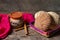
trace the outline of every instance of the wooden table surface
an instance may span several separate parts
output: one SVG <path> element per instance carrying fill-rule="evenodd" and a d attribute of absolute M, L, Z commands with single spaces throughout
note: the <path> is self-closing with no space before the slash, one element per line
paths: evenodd
<path fill-rule="evenodd" d="M 19 11 L 28 12 L 32 12 L 30 13 L 35 14 L 35 12 L 42 10 L 49 11 L 58 11 L 59 12 L 60 10 L 60 0 L 0 0 L 0 13 L 9 13 L 15 11 Z M 3 40 L 60 40 L 60 32 L 56 32 L 58 33 L 56 34 L 52 37 L 51 38 L 47 38 L 42 36 L 38 33 L 33 30 L 29 29 L 30 30 L 29 33 L 30 31 L 30 36 L 24 36 L 25 34 L 24 35 L 24 30 L 22 30 L 15 32 L 14 31 Z M 60 14 L 60 13 L 57 13 L 59 14 Z"/>

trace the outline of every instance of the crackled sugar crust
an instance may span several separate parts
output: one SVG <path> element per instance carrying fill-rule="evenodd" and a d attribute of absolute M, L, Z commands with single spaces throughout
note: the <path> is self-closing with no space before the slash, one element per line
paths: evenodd
<path fill-rule="evenodd" d="M 35 17 L 35 24 L 34 24 L 37 28 L 42 30 L 45 31 L 48 29 L 51 22 L 51 18 L 49 14 L 46 12 L 43 11 L 37 14 L 40 15 L 36 17 L 37 12 L 35 15 L 36 19 Z"/>
<path fill-rule="evenodd" d="M 59 22 L 59 15 L 55 12 L 50 11 L 50 12 L 47 13 L 52 16 L 56 24 L 60 23 Z"/>

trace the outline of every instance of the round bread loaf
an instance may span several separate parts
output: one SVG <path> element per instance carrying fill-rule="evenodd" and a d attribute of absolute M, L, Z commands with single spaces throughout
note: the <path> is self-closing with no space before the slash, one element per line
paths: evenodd
<path fill-rule="evenodd" d="M 40 11 L 36 13 L 35 16 L 35 24 L 34 24 L 36 28 L 37 28 L 44 31 L 53 30 L 55 28 L 56 28 L 55 22 L 53 18 L 48 14 L 49 13 L 44 11 Z"/>
<path fill-rule="evenodd" d="M 59 15 L 55 12 L 50 11 L 50 12 L 47 13 L 50 15 L 51 15 L 57 25 L 59 22 Z"/>
<path fill-rule="evenodd" d="M 41 13 L 46 12 L 44 11 L 39 11 L 35 13 L 35 20 L 40 14 Z"/>

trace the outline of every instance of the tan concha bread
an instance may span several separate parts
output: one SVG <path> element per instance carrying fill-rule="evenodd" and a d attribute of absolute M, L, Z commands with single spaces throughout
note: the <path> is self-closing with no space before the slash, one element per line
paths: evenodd
<path fill-rule="evenodd" d="M 60 23 L 59 22 L 59 15 L 55 12 L 50 11 L 50 12 L 47 13 L 52 16 L 56 24 Z"/>
<path fill-rule="evenodd" d="M 41 13 L 46 12 L 44 11 L 40 11 L 35 13 L 35 18 L 37 18 L 40 14 Z"/>
<path fill-rule="evenodd" d="M 52 29 L 57 28 L 55 26 L 55 22 L 52 17 L 48 14 L 49 13 L 44 11 L 40 11 L 36 13 L 35 16 L 35 24 L 34 24 L 36 28 L 41 29 L 39 30 L 47 31 L 51 29 L 54 30 Z"/>

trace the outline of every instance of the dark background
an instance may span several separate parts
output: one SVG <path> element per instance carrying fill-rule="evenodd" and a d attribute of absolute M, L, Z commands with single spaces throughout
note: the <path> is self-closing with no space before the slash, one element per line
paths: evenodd
<path fill-rule="evenodd" d="M 60 0 L 0 0 L 0 12 L 5 13 L 9 13 L 13 11 L 23 11 L 24 12 L 25 11 L 34 13 L 40 10 L 50 11 L 54 11 L 59 12 L 60 10 Z"/>

